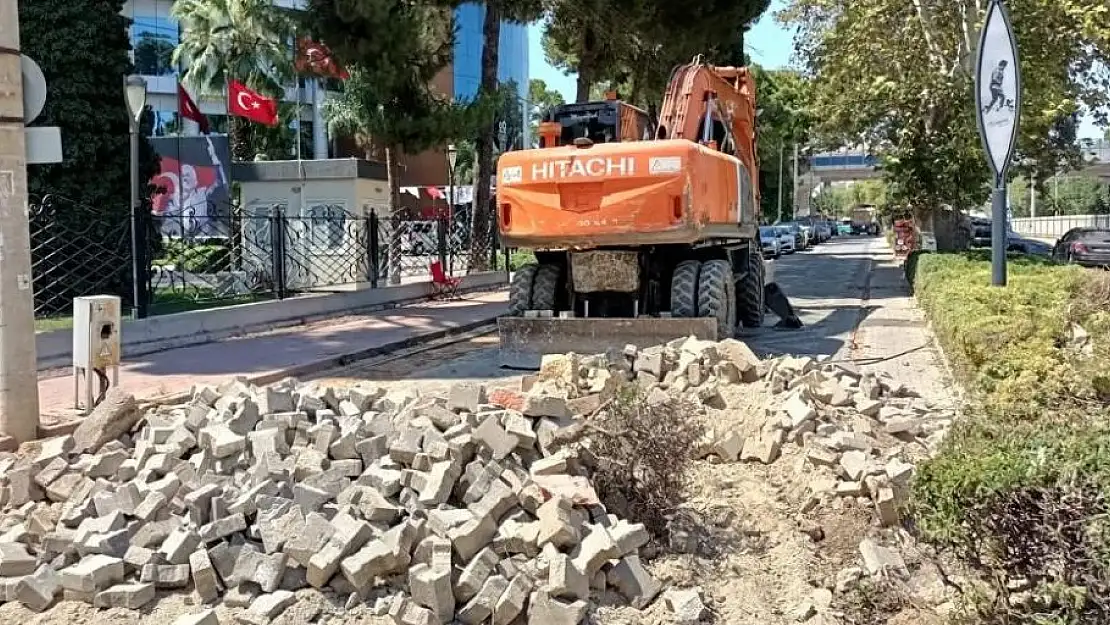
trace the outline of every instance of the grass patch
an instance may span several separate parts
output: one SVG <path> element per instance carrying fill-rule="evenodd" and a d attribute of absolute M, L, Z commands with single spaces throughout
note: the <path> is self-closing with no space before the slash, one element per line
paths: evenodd
<path fill-rule="evenodd" d="M 1110 492 L 1110 386 L 1106 364 L 1110 349 L 1110 275 L 1030 257 L 1011 256 L 1007 288 L 990 287 L 990 257 L 985 251 L 959 254 L 927 254 L 917 257 L 913 286 L 953 367 L 972 398 L 966 415 L 954 428 L 936 458 L 919 467 L 909 506 L 916 528 L 923 539 L 954 553 L 979 572 L 990 593 L 977 607 L 981 622 L 1069 625 L 1110 621 L 1110 534 L 1107 530 L 1107 508 L 1100 493 Z"/>

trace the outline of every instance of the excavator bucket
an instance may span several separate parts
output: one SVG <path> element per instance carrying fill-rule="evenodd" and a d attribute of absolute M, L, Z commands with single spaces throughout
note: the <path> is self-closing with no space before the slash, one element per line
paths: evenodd
<path fill-rule="evenodd" d="M 708 318 L 563 318 L 502 317 L 497 320 L 500 343 L 499 356 L 501 367 L 514 369 L 539 370 L 543 355 L 564 353 L 593 354 L 604 353 L 612 349 L 621 350 L 630 344 L 643 348 L 659 345 L 675 339 L 691 336 L 704 340 L 718 340 L 716 320 Z"/>

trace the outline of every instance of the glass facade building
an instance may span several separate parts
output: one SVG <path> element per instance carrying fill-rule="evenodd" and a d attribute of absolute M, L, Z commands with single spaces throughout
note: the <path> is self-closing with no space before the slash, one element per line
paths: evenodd
<path fill-rule="evenodd" d="M 456 99 L 465 100 L 475 97 L 478 92 L 481 78 L 481 58 L 483 43 L 484 4 L 468 3 L 456 8 L 456 40 L 454 48 L 453 73 L 454 95 Z M 513 82 L 516 86 L 521 114 L 519 128 L 510 129 L 512 142 L 518 145 L 529 145 L 530 138 L 524 135 L 528 132 L 528 125 L 523 123 L 528 109 L 529 51 L 527 25 L 503 22 L 500 31 L 498 69 L 498 79 L 503 83 Z"/>

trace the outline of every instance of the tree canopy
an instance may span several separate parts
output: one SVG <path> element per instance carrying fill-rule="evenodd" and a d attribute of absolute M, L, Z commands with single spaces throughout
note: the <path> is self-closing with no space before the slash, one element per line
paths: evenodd
<path fill-rule="evenodd" d="M 181 24 L 181 39 L 173 54 L 173 63 L 185 68 L 182 83 L 196 94 L 210 95 L 223 94 L 229 80 L 234 79 L 267 96 L 280 98 L 293 77 L 292 48 L 293 21 L 287 13 L 276 8 L 271 0 L 176 0 L 170 12 Z M 233 117 L 231 121 L 231 147 L 234 158 L 250 161 L 264 144 L 273 146 L 275 132 L 255 127 L 241 118 Z M 285 126 L 279 126 L 278 133 L 290 134 Z M 296 107 L 287 107 L 282 113 L 293 113 Z"/>
<path fill-rule="evenodd" d="M 129 122 L 122 81 L 133 69 L 129 59 L 128 19 L 122 15 L 123 0 L 46 0 L 18 3 L 22 50 L 40 65 L 50 88 L 44 109 L 36 124 L 61 128 L 63 163 L 30 166 L 27 171 L 29 191 L 35 201 L 46 195 L 61 196 L 42 221 L 32 221 L 37 300 L 41 305 L 51 300 L 68 304 L 74 296 L 96 291 L 120 294 L 126 303 L 131 301 L 131 277 L 127 244 L 130 204 L 129 151 Z M 159 170 L 158 159 L 144 132 L 140 134 L 140 180 L 148 180 Z M 106 277 L 89 268 L 111 269 L 114 273 Z"/>
<path fill-rule="evenodd" d="M 704 54 L 709 61 L 725 65 L 737 61 L 736 47 L 742 44 L 744 30 L 769 7 L 769 0 L 699 0 L 678 3 L 661 0 L 554 0 L 546 16 L 543 47 L 548 61 L 562 70 L 579 74 L 576 101 L 588 101 L 591 87 L 601 81 L 611 81 L 631 103 L 652 107 L 659 102 L 674 65 L 689 62 L 696 54 Z M 619 24 L 619 37 L 613 30 Z"/>
<path fill-rule="evenodd" d="M 944 207 L 965 208 L 983 203 L 989 194 L 989 176 L 978 133 L 974 107 L 973 76 L 978 34 L 985 16 L 985 0 L 794 0 L 780 18 L 799 27 L 798 51 L 812 80 L 811 106 L 816 136 L 828 145 L 865 145 L 881 149 L 891 200 L 932 214 Z M 1110 101 L 1110 21 L 1105 0 L 1015 0 L 1008 2 L 1019 46 L 1023 85 L 1023 110 L 1017 158 L 1021 170 L 1036 172 L 1041 180 L 1080 158 L 1074 139 L 1076 113 L 1084 109 L 1104 123 Z"/>

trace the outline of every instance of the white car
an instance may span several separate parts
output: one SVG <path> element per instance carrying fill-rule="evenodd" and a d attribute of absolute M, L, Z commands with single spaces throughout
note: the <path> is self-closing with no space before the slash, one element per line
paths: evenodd
<path fill-rule="evenodd" d="M 775 226 L 777 232 L 779 237 L 780 245 L 780 252 L 784 254 L 791 254 L 796 251 L 795 238 L 794 232 L 790 229 L 784 226 Z"/>

